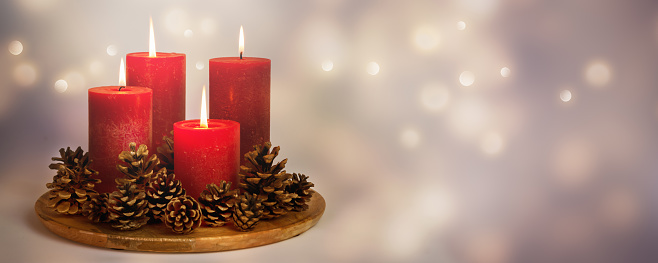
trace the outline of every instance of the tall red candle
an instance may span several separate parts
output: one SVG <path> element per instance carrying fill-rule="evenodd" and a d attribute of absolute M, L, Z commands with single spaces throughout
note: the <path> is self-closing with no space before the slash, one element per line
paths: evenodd
<path fill-rule="evenodd" d="M 243 45 L 240 45 L 240 57 L 230 57 L 214 58 L 209 60 L 209 76 L 210 118 L 234 120 L 240 123 L 240 133 L 241 143 L 240 158 L 244 162 L 243 157 L 245 153 L 252 151 L 254 145 L 261 144 L 270 140 L 270 94 L 271 60 L 264 58 L 242 57 Z M 241 33 L 241 43 L 243 38 Z"/>
<path fill-rule="evenodd" d="M 200 127 L 200 119 L 178 122 L 174 124 L 174 158 L 176 177 L 180 180 L 188 195 L 196 197 L 205 189 L 207 184 L 213 183 L 218 184 L 222 180 L 232 182 L 233 188 L 237 188 L 239 166 L 240 124 L 234 121 L 209 119 L 207 128 Z"/>
<path fill-rule="evenodd" d="M 89 117 L 89 153 L 92 161 L 91 167 L 99 172 L 98 176 L 103 181 L 96 186 L 96 190 L 102 193 L 115 191 L 115 178 L 123 176 L 115 167 L 120 163 L 118 156 L 121 152 L 127 150 L 130 142 L 141 144 L 150 145 L 152 133 L 152 90 L 147 88 L 127 86 L 120 89 L 120 86 L 107 86 L 88 89 Z"/>

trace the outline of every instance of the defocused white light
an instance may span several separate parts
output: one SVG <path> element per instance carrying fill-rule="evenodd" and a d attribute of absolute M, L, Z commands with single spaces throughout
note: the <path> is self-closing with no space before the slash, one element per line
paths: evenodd
<path fill-rule="evenodd" d="M 456 102 L 450 109 L 449 114 L 450 127 L 455 130 L 458 135 L 468 137 L 476 135 L 484 129 L 488 123 L 489 119 L 488 113 L 489 111 L 481 101 L 472 99 L 470 100 L 464 100 Z"/>
<path fill-rule="evenodd" d="M 194 34 L 192 30 L 188 29 L 184 31 L 184 36 L 187 38 L 189 38 L 193 37 Z"/>
<path fill-rule="evenodd" d="M 400 135 L 400 141 L 403 146 L 409 148 L 414 148 L 419 144 L 420 140 L 420 136 L 417 130 L 416 130 L 412 128 L 408 128 L 404 130 L 403 130 Z"/>
<path fill-rule="evenodd" d="M 67 90 L 68 92 L 70 88 L 70 92 L 86 90 L 85 81 L 86 83 L 84 76 L 78 72 L 76 71 L 72 71 L 68 73 L 62 79 L 66 81 L 68 85 L 67 86 Z M 115 83 L 117 82 L 112 81 Z"/>
<path fill-rule="evenodd" d="M 562 90 L 559 95 L 561 100 L 564 102 L 568 102 L 570 101 L 572 97 L 572 93 L 568 90 Z"/>
<path fill-rule="evenodd" d="M 440 36 L 436 29 L 427 26 L 423 26 L 416 29 L 414 33 L 414 42 L 419 49 L 426 51 L 431 50 L 435 48 L 439 45 L 440 41 Z"/>
<path fill-rule="evenodd" d="M 35 82 L 37 75 L 36 69 L 31 65 L 29 64 L 21 64 L 15 68 L 13 73 L 14 79 L 18 85 L 25 86 L 29 86 Z"/>
<path fill-rule="evenodd" d="M 450 93 L 446 87 L 439 85 L 429 85 L 422 88 L 419 94 L 420 101 L 422 106 L 426 109 L 430 111 L 439 111 L 445 108 L 449 101 L 450 97 Z"/>
<path fill-rule="evenodd" d="M 21 54 L 23 50 L 23 46 L 21 42 L 14 40 L 16 41 L 11 41 L 8 47 L 9 52 L 13 55 L 17 55 Z"/>
<path fill-rule="evenodd" d="M 457 29 L 460 30 L 465 30 L 466 27 L 466 23 L 464 21 L 461 21 L 457 22 Z"/>
<path fill-rule="evenodd" d="M 330 71 L 332 70 L 334 65 L 332 61 L 330 60 L 326 60 L 324 61 L 323 61 L 321 66 L 324 71 Z"/>
<path fill-rule="evenodd" d="M 585 75 L 586 80 L 589 84 L 596 87 L 600 87 L 605 85 L 609 83 L 611 76 L 611 72 L 610 68 L 606 62 L 600 61 L 591 62 L 586 68 Z"/>
<path fill-rule="evenodd" d="M 106 50 L 107 54 L 111 56 L 115 56 L 116 55 L 118 51 L 116 46 L 114 45 L 111 45 L 107 46 Z"/>
<path fill-rule="evenodd" d="M 469 71 L 465 71 L 461 73 L 459 77 L 460 84 L 466 87 L 470 86 L 474 83 L 475 79 L 475 77 L 473 73 Z"/>
<path fill-rule="evenodd" d="M 205 64 L 203 62 L 199 61 L 198 61 L 195 66 L 198 70 L 203 70 L 205 68 Z"/>
<path fill-rule="evenodd" d="M 63 93 L 67 90 L 68 86 L 68 84 L 65 80 L 61 79 L 60 79 L 55 82 L 54 87 L 55 91 L 60 92 L 58 93 Z"/>
<path fill-rule="evenodd" d="M 485 134 L 481 142 L 481 148 L 483 152 L 487 154 L 494 155 L 500 153 L 503 147 L 504 141 L 503 143 L 503 138 L 499 134 L 494 132 L 490 132 L 490 133 Z"/>
<path fill-rule="evenodd" d="M 371 75 L 377 75 L 379 73 L 380 69 L 380 67 L 378 63 L 374 62 L 369 62 L 367 66 L 367 73 Z"/>
<path fill-rule="evenodd" d="M 501 76 L 504 77 L 509 77 L 511 73 L 511 70 L 507 67 L 503 67 L 500 71 Z"/>

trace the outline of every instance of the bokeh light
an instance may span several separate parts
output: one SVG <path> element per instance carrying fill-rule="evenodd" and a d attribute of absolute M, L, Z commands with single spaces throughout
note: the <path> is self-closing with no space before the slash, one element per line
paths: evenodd
<path fill-rule="evenodd" d="M 419 133 L 416 129 L 412 128 L 407 128 L 402 131 L 400 135 L 400 141 L 403 146 L 407 148 L 416 148 L 418 145 L 420 141 L 420 137 Z"/>
<path fill-rule="evenodd" d="M 604 86 L 609 83 L 612 73 L 609 64 L 603 61 L 593 61 L 586 66 L 585 75 L 587 82 L 592 86 L 596 87 L 600 87 Z"/>
<path fill-rule="evenodd" d="M 424 51 L 434 50 L 440 43 L 440 36 L 436 29 L 428 26 L 422 26 L 417 28 L 414 32 L 414 42 L 417 48 Z"/>
<path fill-rule="evenodd" d="M 106 49 L 107 54 L 110 56 L 115 56 L 118 52 L 118 48 L 114 45 L 108 45 Z"/>
<path fill-rule="evenodd" d="M 194 34 L 192 30 L 190 29 L 186 29 L 184 32 L 184 37 L 189 38 L 193 37 Z"/>
<path fill-rule="evenodd" d="M 12 41 L 11 41 L 8 47 L 9 52 L 13 55 L 17 55 L 21 54 L 23 50 L 23 46 L 21 42 L 16 40 Z"/>
<path fill-rule="evenodd" d="M 422 106 L 427 110 L 433 112 L 437 112 L 443 110 L 449 104 L 450 96 L 450 92 L 445 86 L 438 84 L 429 84 L 420 89 L 419 95 L 419 99 Z"/>
<path fill-rule="evenodd" d="M 200 61 L 197 61 L 195 65 L 196 69 L 201 70 L 202 70 L 206 67 L 205 66 L 204 62 Z"/>
<path fill-rule="evenodd" d="M 37 72 L 33 65 L 26 63 L 24 63 L 19 65 L 14 69 L 13 74 L 14 79 L 17 84 L 21 86 L 27 87 L 31 87 L 31 85 L 35 83 L 37 76 Z"/>
<path fill-rule="evenodd" d="M 372 75 L 376 75 L 379 73 L 380 69 L 380 67 L 378 63 L 374 62 L 369 62 L 366 69 L 368 74 Z"/>
<path fill-rule="evenodd" d="M 65 80 L 61 79 L 60 79 L 56 81 L 54 85 L 54 89 L 59 93 L 63 93 L 67 90 L 68 86 L 68 84 Z"/>
<path fill-rule="evenodd" d="M 564 102 L 568 102 L 572 99 L 572 95 L 571 91 L 567 90 L 562 90 L 559 95 L 560 99 Z"/>
<path fill-rule="evenodd" d="M 77 71 L 71 71 L 67 73 L 66 73 L 62 79 L 66 81 L 67 85 L 67 91 L 72 92 L 77 92 L 86 91 L 89 87 L 86 86 L 86 80 L 84 76 L 80 73 Z M 118 80 L 116 83 L 112 83 L 109 85 L 115 85 L 118 84 Z"/>
<path fill-rule="evenodd" d="M 460 74 L 459 79 L 461 85 L 467 87 L 473 85 L 473 84 L 475 81 L 475 74 L 469 71 L 465 71 Z"/>
<path fill-rule="evenodd" d="M 483 131 L 483 130 L 487 125 L 489 121 L 489 111 L 482 101 L 475 99 L 463 99 L 459 101 L 456 101 L 450 109 L 449 114 L 449 122 L 452 129 L 459 137 L 471 137 Z"/>
<path fill-rule="evenodd" d="M 466 23 L 463 21 L 458 21 L 457 24 L 457 29 L 461 31 L 466 29 Z"/>
<path fill-rule="evenodd" d="M 326 60 L 322 62 L 321 66 L 324 71 L 331 71 L 333 69 L 334 65 L 332 61 L 330 60 Z"/>
<path fill-rule="evenodd" d="M 511 71 L 508 67 L 504 67 L 502 68 L 501 68 L 500 72 L 501 76 L 506 78 L 510 76 L 511 72 Z"/>

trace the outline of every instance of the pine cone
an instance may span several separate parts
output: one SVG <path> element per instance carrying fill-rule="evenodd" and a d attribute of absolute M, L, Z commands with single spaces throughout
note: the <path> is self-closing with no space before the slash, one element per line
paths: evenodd
<path fill-rule="evenodd" d="M 135 182 L 138 188 L 143 189 L 148 184 L 156 166 L 158 165 L 159 161 L 155 154 L 148 158 L 148 150 L 146 145 L 140 145 L 138 149 L 135 142 L 129 143 L 130 151 L 124 151 L 119 154 L 119 159 L 122 161 L 127 163 L 127 165 L 117 165 L 117 169 L 127 176 L 123 178 L 117 178 L 116 181 L 117 185 L 123 185 L 126 181 Z"/>
<path fill-rule="evenodd" d="M 155 174 L 146 189 L 146 193 L 149 209 L 149 217 L 155 220 L 160 220 L 169 201 L 177 197 L 185 195 L 185 190 L 182 186 L 180 181 L 175 179 L 175 174 L 169 173 L 166 168 L 162 168 Z"/>
<path fill-rule="evenodd" d="M 231 186 L 231 182 L 227 182 L 222 180 L 219 186 L 212 184 L 207 185 L 207 189 L 202 192 L 198 200 L 201 205 L 202 209 L 201 208 L 206 225 L 214 227 L 222 226 L 230 219 L 233 212 L 233 207 L 235 202 L 235 198 L 237 198 L 237 189 L 233 190 L 230 190 Z"/>
<path fill-rule="evenodd" d="M 271 165 L 278 154 L 280 147 L 274 147 L 270 153 L 271 142 L 267 142 L 262 145 L 258 145 L 254 146 L 255 151 L 252 151 L 245 154 L 245 159 L 249 161 L 246 166 L 240 166 L 240 187 L 248 193 L 257 195 L 262 201 L 264 207 L 263 216 L 264 219 L 274 218 L 285 214 L 292 209 L 292 199 L 297 197 L 296 194 L 286 192 L 287 186 L 291 183 L 290 179 L 291 175 L 286 173 L 284 169 L 288 159 L 285 159 L 275 165 Z"/>
<path fill-rule="evenodd" d="M 315 185 L 307 180 L 309 177 L 303 174 L 299 174 L 293 173 L 292 178 L 291 184 L 287 187 L 287 192 L 298 194 L 296 195 L 298 196 L 292 199 L 292 210 L 298 212 L 303 211 L 308 209 L 308 203 L 311 198 L 314 191 L 309 189 Z"/>
<path fill-rule="evenodd" d="M 188 234 L 201 225 L 202 213 L 198 202 L 194 198 L 187 196 L 180 196 L 172 199 L 167 205 L 165 212 L 164 219 L 165 225 L 172 229 L 175 232 L 181 234 Z"/>
<path fill-rule="evenodd" d="M 49 169 L 56 169 L 57 171 L 52 183 L 47 183 L 46 186 L 49 190 L 49 201 L 48 206 L 54 208 L 57 212 L 65 214 L 77 214 L 81 213 L 83 204 L 92 196 L 98 194 L 94 189 L 95 184 L 100 183 L 100 179 L 90 178 L 99 172 L 89 168 L 90 161 L 88 153 L 84 153 L 79 146 L 76 151 L 72 151 L 68 147 L 66 151 L 62 148 L 59 150 L 61 157 L 53 157 L 52 161 L 59 161 L 62 163 L 53 163 L 49 165 Z"/>
<path fill-rule="evenodd" d="M 122 230 L 134 230 L 140 228 L 148 222 L 147 213 L 149 210 L 144 189 L 138 189 L 137 184 L 127 181 L 122 185 L 117 186 L 118 190 L 111 193 L 108 198 L 108 203 L 109 219 L 113 227 Z"/>
<path fill-rule="evenodd" d="M 96 195 L 92 196 L 89 201 L 85 202 L 83 206 L 83 215 L 87 216 L 91 221 L 95 223 L 104 222 L 109 222 L 109 212 L 107 206 L 107 202 L 109 194 L 107 193 L 103 193 Z"/>
<path fill-rule="evenodd" d="M 263 214 L 263 206 L 260 200 L 256 194 L 251 194 L 245 193 L 238 198 L 238 202 L 234 207 L 234 211 L 232 216 L 235 226 L 242 231 L 248 231 L 255 227 L 261 218 Z"/>
<path fill-rule="evenodd" d="M 157 155 L 160 162 L 157 166 L 157 170 L 159 170 L 166 167 L 168 172 L 173 173 L 174 171 L 174 151 L 173 130 L 171 133 L 171 137 L 165 135 L 162 139 L 163 143 L 157 149 Z"/>

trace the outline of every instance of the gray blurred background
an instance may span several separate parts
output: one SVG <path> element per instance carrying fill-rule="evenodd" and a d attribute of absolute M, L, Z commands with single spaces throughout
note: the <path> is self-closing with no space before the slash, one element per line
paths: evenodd
<path fill-rule="evenodd" d="M 263 261 L 316 262 L 658 262 L 656 151 L 658 142 L 658 2 L 647 0 L 577 0 L 315 1 L 97 1 L 9 0 L 0 2 L 0 253 L 7 262 L 101 262 L 124 261 L 155 262 L 256 262 Z M 208 58 L 238 55 L 238 30 L 245 26 L 245 55 L 272 59 L 271 140 L 282 148 L 280 158 L 289 158 L 287 171 L 306 173 L 327 202 L 325 214 L 319 224 L 301 236 L 265 247 L 221 253 L 178 255 L 111 251 L 77 244 L 56 236 L 40 225 L 32 206 L 54 174 L 47 166 L 60 147 L 87 147 L 87 88 L 118 84 L 119 61 L 126 53 L 148 51 L 148 17 L 153 16 L 157 51 L 187 54 L 187 119 L 198 118 L 202 85 L 208 84 Z"/>

